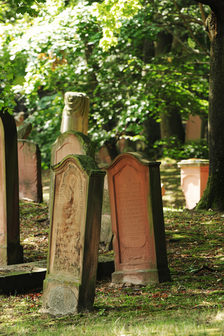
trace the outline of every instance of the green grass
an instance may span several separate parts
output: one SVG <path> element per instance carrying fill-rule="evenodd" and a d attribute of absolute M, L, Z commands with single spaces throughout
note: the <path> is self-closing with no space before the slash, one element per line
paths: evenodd
<path fill-rule="evenodd" d="M 164 211 L 167 240 L 167 249 L 172 281 L 151 286 L 111 286 L 110 282 L 97 282 L 94 310 L 90 312 L 83 312 L 78 315 L 58 318 L 40 314 L 42 292 L 37 292 L 7 296 L 1 295 L 0 308 L 0 335 L 99 335 L 111 336 L 116 335 L 160 335 L 181 335 L 185 336 L 196 335 L 207 335 L 220 336 L 224 335 L 224 291 L 223 284 L 224 266 L 223 243 L 223 219 L 222 214 L 211 212 L 173 211 L 168 210 Z M 36 209 L 39 205 L 34 205 L 33 220 L 28 216 L 28 227 L 33 224 L 33 233 L 39 229 L 39 249 L 28 249 L 27 254 L 31 262 L 36 252 L 37 260 L 39 254 L 46 253 L 46 239 L 42 239 L 46 234 L 46 225 L 42 220 L 46 214 L 47 208 L 41 207 L 38 218 Z M 26 230 L 26 223 L 23 223 L 23 239 L 27 245 Z M 30 204 L 23 204 L 24 209 L 27 205 L 30 210 Z M 35 237 L 35 233 L 30 236 Z"/>
<path fill-rule="evenodd" d="M 224 290 L 223 281 L 224 277 L 223 228 L 224 215 L 212 211 L 200 212 L 181 210 L 182 201 L 180 192 L 170 199 L 174 185 L 170 184 L 167 188 L 168 192 L 164 212 L 167 246 L 168 262 L 171 273 L 172 281 L 151 286 L 111 286 L 110 281 L 97 283 L 94 308 L 91 312 L 85 311 L 76 315 L 57 318 L 40 313 L 42 292 L 33 292 L 8 296 L 0 294 L 0 335 L 51 335 L 122 336 L 154 335 L 159 336 L 224 336 Z M 27 203 L 21 203 L 21 242 L 24 247 L 26 261 L 32 261 L 46 258 L 47 251 L 48 211 L 46 204 L 40 205 Z M 167 167 L 166 174 L 173 173 Z M 112 258 L 113 254 L 109 252 L 108 257 Z M 169 180 L 164 174 L 166 184 Z M 175 177 L 178 184 L 180 179 Z"/>

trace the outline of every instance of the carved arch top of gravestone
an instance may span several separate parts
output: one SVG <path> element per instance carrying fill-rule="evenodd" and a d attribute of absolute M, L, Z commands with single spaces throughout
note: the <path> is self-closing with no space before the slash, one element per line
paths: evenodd
<path fill-rule="evenodd" d="M 60 135 L 52 146 L 51 153 L 51 164 L 52 166 L 57 164 L 61 161 L 68 155 L 72 155 L 76 154 L 81 155 L 86 155 L 92 157 L 94 157 L 95 150 L 88 136 L 80 132 L 72 131 L 66 131 Z"/>

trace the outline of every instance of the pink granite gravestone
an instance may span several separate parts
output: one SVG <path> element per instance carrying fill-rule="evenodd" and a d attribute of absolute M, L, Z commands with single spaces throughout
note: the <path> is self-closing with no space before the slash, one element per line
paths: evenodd
<path fill-rule="evenodd" d="M 153 282 L 155 283 L 170 280 L 170 276 L 167 261 L 163 215 L 159 167 L 160 163 L 141 160 L 135 154 L 126 153 L 118 156 L 107 170 L 108 175 L 112 222 L 112 229 L 114 236 L 113 244 L 115 256 L 115 271 L 112 275 L 112 282 L 122 283 L 147 284 Z"/>
<path fill-rule="evenodd" d="M 23 251 L 20 243 L 19 220 L 19 205 L 18 182 L 18 168 L 17 145 L 17 135 L 15 122 L 13 117 L 6 112 L 0 112 L 0 266 L 8 265 L 20 263 L 23 261 Z"/>
<path fill-rule="evenodd" d="M 104 172 L 98 170 L 93 159 L 87 156 L 76 155 L 69 155 L 57 165 L 53 167 L 53 202 L 51 208 L 51 231 L 50 236 L 47 274 L 44 282 L 43 303 L 43 311 L 55 315 L 60 315 L 73 314 L 82 309 L 91 308 L 94 300 L 96 276 L 98 260 L 98 250 L 100 234 L 102 199 L 103 192 Z"/>
<path fill-rule="evenodd" d="M 19 178 L 19 198 L 22 200 L 28 200 L 36 202 L 42 202 L 43 200 L 42 190 L 41 175 L 41 160 L 40 151 L 38 145 L 30 141 L 26 140 L 18 140 L 18 156 Z"/>

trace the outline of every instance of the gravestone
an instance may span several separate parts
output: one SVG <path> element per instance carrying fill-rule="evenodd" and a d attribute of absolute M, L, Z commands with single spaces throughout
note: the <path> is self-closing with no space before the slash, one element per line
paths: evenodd
<path fill-rule="evenodd" d="M 63 111 L 62 115 L 61 132 L 62 133 L 73 130 L 74 131 L 80 132 L 84 134 L 87 134 L 88 130 L 88 123 L 89 103 L 89 99 L 84 93 L 72 92 L 66 92 L 64 98 L 65 105 Z"/>
<path fill-rule="evenodd" d="M 67 132 L 60 134 L 56 141 L 55 142 L 52 147 L 51 154 L 51 165 L 54 165 L 58 163 L 68 155 L 72 154 L 87 155 L 93 157 L 94 157 L 94 149 L 91 143 L 89 138 L 85 135 L 79 132 L 73 131 L 67 131 Z"/>
<path fill-rule="evenodd" d="M 160 163 L 143 160 L 135 154 L 126 153 L 118 156 L 107 170 L 108 176 L 110 198 L 111 206 L 112 228 L 114 236 L 113 245 L 115 256 L 115 271 L 112 275 L 112 282 L 119 283 L 147 284 L 171 280 L 167 262 L 164 224 L 161 193 L 159 167 Z"/>
<path fill-rule="evenodd" d="M 89 99 L 84 93 L 70 92 L 66 92 L 64 98 L 64 102 L 65 104 L 62 115 L 61 129 L 61 133 L 55 142 L 52 147 L 51 154 L 51 165 L 53 166 L 57 164 L 63 160 L 67 155 L 75 155 L 73 154 L 94 156 L 94 150 L 92 145 L 87 135 L 88 127 Z M 51 170 L 50 179 L 50 213 L 51 211 L 51 204 L 53 185 L 53 174 Z"/>
<path fill-rule="evenodd" d="M 42 188 L 41 175 L 41 160 L 40 151 L 38 145 L 28 140 L 18 139 L 18 157 L 19 179 L 19 198 L 22 200 L 28 200 L 36 202 L 42 202 L 43 200 Z"/>
<path fill-rule="evenodd" d="M 190 115 L 189 118 L 186 123 L 185 134 L 185 141 L 191 141 L 199 140 L 203 137 L 201 136 L 202 130 L 202 121 L 199 115 Z"/>
<path fill-rule="evenodd" d="M 0 112 L 0 266 L 22 263 L 23 259 L 23 251 L 20 243 L 19 220 L 19 203 L 18 180 L 18 167 L 17 144 L 17 135 L 15 122 L 13 117 L 6 112 Z"/>
<path fill-rule="evenodd" d="M 82 155 L 69 155 L 57 165 L 53 166 L 53 195 L 51 210 L 51 231 L 49 240 L 49 249 L 47 273 L 44 283 L 43 302 L 43 311 L 55 315 L 60 315 L 73 314 L 82 309 L 91 308 L 94 300 L 96 276 L 98 259 L 98 248 L 99 244 L 101 215 L 104 177 L 105 173 L 97 169 L 94 160 L 90 157 Z"/>
<path fill-rule="evenodd" d="M 65 104 L 62 115 L 61 129 L 61 134 L 53 145 L 51 155 L 51 165 L 55 165 L 68 155 L 73 154 L 87 155 L 94 156 L 94 151 L 89 139 L 86 135 L 88 131 L 88 123 L 89 103 L 89 99 L 84 93 L 70 92 L 65 92 L 64 102 Z"/>

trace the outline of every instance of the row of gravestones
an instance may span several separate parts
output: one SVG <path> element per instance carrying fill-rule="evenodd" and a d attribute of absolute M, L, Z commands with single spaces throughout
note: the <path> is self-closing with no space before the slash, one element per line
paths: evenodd
<path fill-rule="evenodd" d="M 56 315 L 70 314 L 86 308 L 91 308 L 94 300 L 100 231 L 103 190 L 105 172 L 99 169 L 95 162 L 91 142 L 87 136 L 89 101 L 84 94 L 66 93 L 61 128 L 61 134 L 52 148 L 52 160 L 50 202 L 50 229 L 47 274 L 44 282 L 43 301 L 43 311 Z M 112 282 L 123 283 L 144 284 L 169 280 L 170 276 L 167 262 L 160 182 L 159 163 L 146 161 L 134 154 L 127 153 L 118 156 L 107 170 L 111 206 L 112 228 L 114 236 L 113 245 L 115 257 L 115 271 L 112 275 Z M 20 247 L 17 240 L 18 252 Z M 12 172 L 8 172 L 11 177 Z"/>
<path fill-rule="evenodd" d="M 90 140 L 86 135 L 88 128 L 88 97 L 68 92 L 65 96 L 65 106 L 62 117 L 61 134 L 52 148 L 52 165 L 50 203 L 50 228 L 48 262 L 43 294 L 43 311 L 55 315 L 73 314 L 81 309 L 91 308 L 94 300 L 101 221 L 101 216 L 105 171 L 99 169 L 94 159 L 95 155 Z M 115 271 L 112 275 L 112 281 L 116 283 L 125 283 L 144 284 L 170 280 L 166 251 L 159 169 L 159 163 L 144 160 L 136 154 L 125 153 L 117 157 L 107 170 L 112 220 L 112 230 L 114 235 L 113 246 L 115 257 Z"/>

